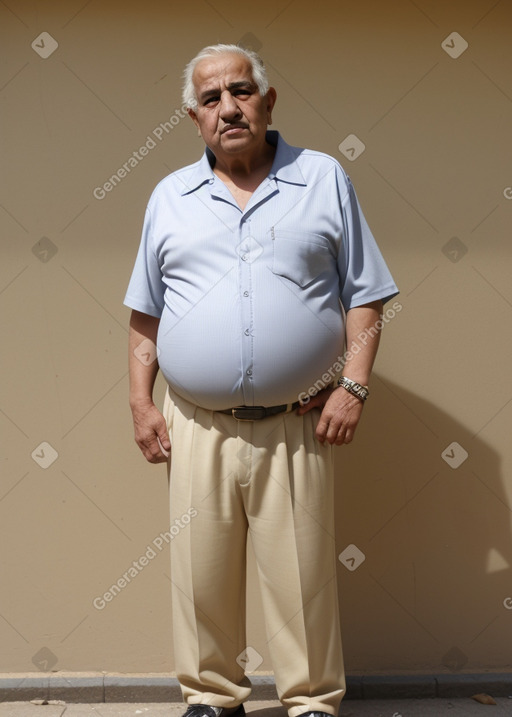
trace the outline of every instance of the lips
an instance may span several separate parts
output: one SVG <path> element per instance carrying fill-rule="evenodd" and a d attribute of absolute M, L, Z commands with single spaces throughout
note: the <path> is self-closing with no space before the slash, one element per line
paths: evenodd
<path fill-rule="evenodd" d="M 244 126 L 234 125 L 230 125 L 226 127 L 221 131 L 221 134 L 237 134 L 242 130 L 244 130 L 248 128 Z"/>

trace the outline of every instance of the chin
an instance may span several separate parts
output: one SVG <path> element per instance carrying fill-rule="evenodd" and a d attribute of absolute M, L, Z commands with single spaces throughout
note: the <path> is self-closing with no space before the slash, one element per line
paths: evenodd
<path fill-rule="evenodd" d="M 230 143 L 226 145 L 223 145 L 224 152 L 225 151 L 231 151 L 238 152 L 250 148 L 250 143 L 246 142 L 242 143 L 243 142 L 237 142 L 235 143 Z"/>

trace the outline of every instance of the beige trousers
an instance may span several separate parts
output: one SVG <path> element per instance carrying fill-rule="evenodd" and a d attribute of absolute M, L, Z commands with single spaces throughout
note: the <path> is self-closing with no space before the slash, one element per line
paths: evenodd
<path fill-rule="evenodd" d="M 319 415 L 317 408 L 300 417 L 294 412 L 249 422 L 238 421 L 231 416 L 196 407 L 170 391 L 163 408 L 172 439 L 170 482 L 171 525 L 183 525 L 171 542 L 171 568 L 173 611 L 173 633 L 176 669 L 186 702 L 232 708 L 249 698 L 251 684 L 246 675 L 262 662 L 256 650 L 245 642 L 246 541 L 249 533 L 257 563 L 265 619 L 267 639 L 279 698 L 291 717 L 310 711 L 322 711 L 336 716 L 345 688 L 338 609 L 332 491 L 333 487 L 332 446 L 322 446 L 313 435 Z M 184 515 L 193 516 L 184 523 Z"/>

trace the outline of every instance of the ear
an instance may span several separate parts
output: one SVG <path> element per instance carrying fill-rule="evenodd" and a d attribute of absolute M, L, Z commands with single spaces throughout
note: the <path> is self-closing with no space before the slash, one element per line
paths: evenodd
<path fill-rule="evenodd" d="M 272 111 L 274 107 L 277 98 L 277 94 L 275 88 L 270 87 L 268 91 L 266 96 L 267 104 L 267 121 L 269 125 L 272 124 Z"/>
<path fill-rule="evenodd" d="M 199 122 L 197 118 L 197 116 L 194 110 L 188 107 L 187 112 L 189 116 L 192 120 L 196 127 L 198 131 L 198 136 L 202 136 L 201 133 Z"/>

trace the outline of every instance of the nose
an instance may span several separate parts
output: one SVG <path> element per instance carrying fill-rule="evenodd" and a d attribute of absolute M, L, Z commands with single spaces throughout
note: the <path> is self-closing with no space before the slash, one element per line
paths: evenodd
<path fill-rule="evenodd" d="M 242 114 L 235 98 L 228 89 L 221 93 L 220 102 L 220 108 L 219 113 L 222 120 L 227 123 L 239 118 Z"/>

